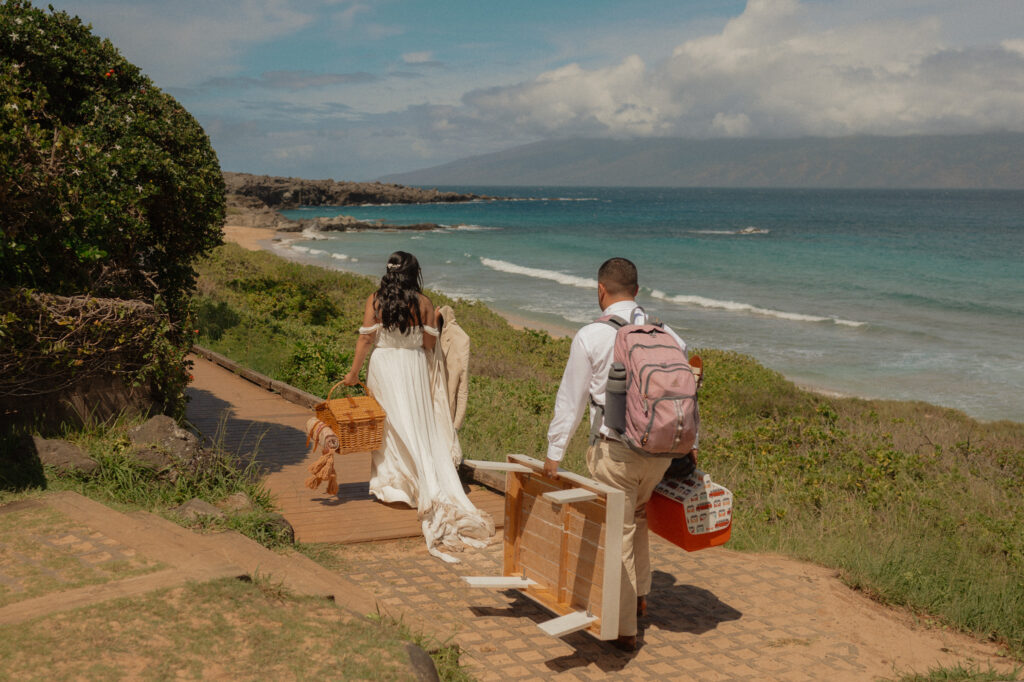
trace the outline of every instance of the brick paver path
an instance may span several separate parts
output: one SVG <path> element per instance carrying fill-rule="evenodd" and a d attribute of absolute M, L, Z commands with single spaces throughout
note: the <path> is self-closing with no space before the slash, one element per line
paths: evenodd
<path fill-rule="evenodd" d="M 1013 669 L 994 647 L 945 630 L 919 628 L 907 614 L 884 608 L 845 587 L 830 570 L 779 557 L 742 554 L 719 548 L 690 554 L 657 538 L 652 545 L 653 586 L 648 615 L 641 623 L 643 647 L 629 655 L 580 632 L 559 640 L 546 636 L 535 626 L 553 616 L 516 591 L 471 590 L 460 576 L 501 574 L 501 534 L 490 548 L 463 552 L 461 565 L 449 565 L 430 557 L 424 550 L 414 511 L 374 503 L 367 492 L 369 457 L 360 454 L 337 459 L 341 490 L 337 497 L 303 488 L 308 462 L 303 428 L 311 410 L 290 403 L 208 361 L 196 358 L 187 418 L 205 434 L 219 434 L 226 448 L 247 453 L 258 443 L 258 461 L 269 471 L 268 485 L 302 542 L 350 542 L 383 538 L 411 539 L 350 545 L 341 551 L 351 569 L 346 578 L 373 595 L 384 610 L 445 642 L 449 638 L 463 650 L 462 661 L 480 680 L 579 679 L 850 680 L 892 679 L 907 671 L 924 672 L 937 666 L 974 665 Z M 503 497 L 478 488 L 470 496 L 500 524 L 503 519 Z"/>
<path fill-rule="evenodd" d="M 652 547 L 653 585 L 647 618 L 641 620 L 643 645 L 637 653 L 626 654 L 581 632 L 556 640 L 541 633 L 536 624 L 553 616 L 516 591 L 493 591 L 468 588 L 459 576 L 501 574 L 501 544 L 463 554 L 461 565 L 450 565 L 428 558 L 417 543 L 377 543 L 345 549 L 357 569 L 347 577 L 371 592 L 386 607 L 401 608 L 443 641 L 448 636 L 464 650 L 461 659 L 480 680 L 580 679 L 777 680 L 871 680 L 894 677 L 909 670 L 924 672 L 935 666 L 978 663 L 986 670 L 990 662 L 1001 669 L 1012 669 L 993 647 L 944 630 L 916 628 L 905 615 L 883 608 L 842 585 L 830 570 L 779 557 L 738 553 L 718 548 L 690 554 L 657 538 Z"/>
<path fill-rule="evenodd" d="M 293 525 L 298 542 L 355 542 L 417 536 L 422 534 L 415 510 L 401 505 L 388 506 L 375 501 L 368 491 L 370 460 L 368 452 L 336 457 L 335 466 L 338 474 L 339 494 L 331 496 L 326 493 L 323 484 L 317 492 L 306 488 L 304 483 L 310 476 L 307 467 L 313 461 L 306 446 L 305 423 L 313 414 L 310 409 L 294 404 L 207 360 L 193 356 L 193 380 L 186 391 L 190 399 L 185 417 L 208 439 L 219 441 L 228 451 L 245 454 L 256 450 L 257 461 L 269 472 L 265 482 L 283 516 Z M 499 527 L 503 522 L 503 498 L 478 486 L 472 489 L 469 496 L 476 506 L 490 513 Z"/>

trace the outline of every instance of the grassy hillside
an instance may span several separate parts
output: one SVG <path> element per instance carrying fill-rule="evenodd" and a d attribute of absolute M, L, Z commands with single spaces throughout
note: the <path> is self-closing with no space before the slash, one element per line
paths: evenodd
<path fill-rule="evenodd" d="M 701 465 L 736 494 L 737 507 L 731 548 L 777 552 L 838 568 L 846 581 L 885 602 L 900 604 L 968 631 L 1004 642 L 1017 657 L 1024 655 L 1024 425 L 1006 422 L 982 424 L 958 412 L 921 403 L 828 398 L 805 392 L 745 355 L 704 349 L 706 379 L 702 392 Z M 321 395 L 349 369 L 364 298 L 377 286 L 371 279 L 291 263 L 266 252 L 252 253 L 227 244 L 200 265 L 197 341 L 266 374 Z M 452 301 L 430 291 L 433 302 L 451 304 L 472 341 L 470 401 L 460 439 L 468 458 L 501 459 L 511 451 L 543 457 L 546 431 L 569 342 L 537 331 L 517 331 L 483 305 Z M 584 473 L 585 430 L 582 426 L 571 443 L 565 466 Z"/>

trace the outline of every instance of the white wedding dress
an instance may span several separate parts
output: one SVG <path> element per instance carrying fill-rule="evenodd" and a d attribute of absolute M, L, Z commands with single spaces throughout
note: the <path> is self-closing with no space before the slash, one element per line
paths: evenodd
<path fill-rule="evenodd" d="M 367 387 L 386 412 L 386 423 L 382 448 L 372 453 L 370 492 L 379 500 L 389 503 L 401 502 L 417 509 L 428 550 L 431 554 L 448 562 L 456 564 L 459 560 L 442 550 L 459 551 L 466 545 L 482 548 L 494 533 L 494 525 L 490 515 L 477 509 L 466 496 L 456 470 L 461 454 L 447 401 L 443 371 L 437 371 L 440 353 L 428 353 L 422 348 L 423 332 L 438 335 L 433 327 L 413 327 L 404 334 L 395 329 L 384 329 L 379 323 L 359 330 L 361 334 L 376 334 L 376 346 L 371 356 L 367 377 Z"/>

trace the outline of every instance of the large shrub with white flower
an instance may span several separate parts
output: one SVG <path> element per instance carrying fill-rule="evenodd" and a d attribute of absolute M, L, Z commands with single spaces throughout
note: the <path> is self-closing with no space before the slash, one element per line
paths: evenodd
<path fill-rule="evenodd" d="M 188 347 L 184 325 L 196 275 L 192 264 L 198 256 L 220 243 L 224 209 L 224 187 L 217 158 L 203 129 L 177 101 L 157 88 L 107 40 L 94 36 L 89 26 L 63 12 L 38 10 L 25 0 L 3 0 L 0 9 L 0 292 L 33 291 L 68 297 L 84 296 L 146 302 L 165 317 L 166 334 L 160 335 L 180 350 Z M 27 344 L 34 334 L 24 335 L 28 309 L 0 308 L 0 347 L 20 335 Z M 58 343 L 54 362 L 73 368 L 83 364 Z M 26 300 L 23 295 L 0 297 L 9 302 Z M 155 360 L 139 356 L 137 364 Z"/>

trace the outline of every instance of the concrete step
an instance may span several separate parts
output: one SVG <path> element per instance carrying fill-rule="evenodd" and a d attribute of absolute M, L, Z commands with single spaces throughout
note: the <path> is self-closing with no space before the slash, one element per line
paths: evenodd
<path fill-rule="evenodd" d="M 280 553 L 272 551 L 239 533 L 232 531 L 202 534 L 191 531 L 153 513 L 142 511 L 122 513 L 74 492 L 62 491 L 42 498 L 47 505 L 127 546 L 135 548 L 142 556 L 165 564 L 180 576 L 178 583 L 201 576 L 207 579 L 230 576 L 254 578 L 264 576 L 298 595 L 315 596 L 333 599 L 339 605 L 361 615 L 379 612 L 377 601 L 368 591 L 293 550 Z M 111 590 L 116 591 L 116 583 L 109 583 Z M 97 598 L 105 592 L 100 590 L 95 592 Z"/>

